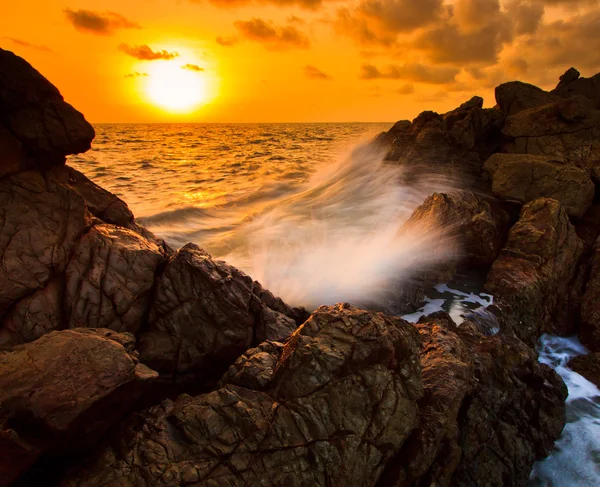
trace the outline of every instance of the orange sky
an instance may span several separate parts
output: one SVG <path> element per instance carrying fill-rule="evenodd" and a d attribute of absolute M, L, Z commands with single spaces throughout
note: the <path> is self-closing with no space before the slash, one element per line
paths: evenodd
<path fill-rule="evenodd" d="M 0 20 L 0 46 L 24 57 L 61 89 L 66 99 L 94 122 L 168 122 L 175 121 L 222 122 L 385 121 L 412 118 L 425 108 L 445 112 L 477 93 L 485 98 L 487 106 L 493 105 L 493 87 L 506 80 L 519 79 L 552 88 L 560 74 L 573 64 L 587 77 L 600 71 L 600 6 L 596 0 L 331 0 L 126 0 L 87 1 L 22 0 L 3 4 Z M 187 106 L 195 95 L 200 98 L 195 106 Z"/>

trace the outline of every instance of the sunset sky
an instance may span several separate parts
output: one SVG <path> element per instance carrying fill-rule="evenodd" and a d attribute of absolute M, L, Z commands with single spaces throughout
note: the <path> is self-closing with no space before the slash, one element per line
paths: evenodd
<path fill-rule="evenodd" d="M 83 112 L 91 122 L 287 122 L 320 121 L 392 121 L 416 116 L 422 110 L 446 111 L 476 94 L 484 97 L 487 106 L 494 105 L 493 86 L 515 78 L 551 89 L 565 70 L 574 65 L 587 77 L 600 71 L 600 4 L 595 0 L 263 0 L 116 0 L 96 1 L 74 0 L 22 0 L 3 3 L 0 19 L 0 46 L 24 57 L 59 88 L 67 101 Z"/>

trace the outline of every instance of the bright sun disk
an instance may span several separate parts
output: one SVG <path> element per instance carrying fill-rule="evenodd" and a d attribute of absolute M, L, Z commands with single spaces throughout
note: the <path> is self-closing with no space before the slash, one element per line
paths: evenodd
<path fill-rule="evenodd" d="M 163 107 L 173 111 L 190 111 L 205 101 L 207 97 L 206 82 L 202 73 L 192 71 L 182 68 L 180 63 L 174 63 L 170 62 L 157 65 L 152 70 L 147 81 L 147 93 L 152 102 Z"/>

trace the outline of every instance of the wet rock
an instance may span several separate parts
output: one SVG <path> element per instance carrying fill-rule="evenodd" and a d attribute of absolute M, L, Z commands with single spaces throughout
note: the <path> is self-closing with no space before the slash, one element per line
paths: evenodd
<path fill-rule="evenodd" d="M 146 383 L 156 377 L 156 373 L 138 363 L 135 355 L 120 344 L 134 339 L 121 336 L 107 330 L 65 330 L 50 333 L 31 343 L 15 347 L 13 351 L 0 353 L 0 421 L 10 424 L 24 443 L 48 454 L 57 455 L 77 452 L 98 442 L 110 426 L 122 418 L 135 402 Z"/>
<path fill-rule="evenodd" d="M 506 200 L 527 203 L 541 197 L 552 198 L 560 202 L 570 216 L 581 218 L 591 205 L 594 196 L 595 188 L 588 171 L 567 165 L 550 156 L 539 156 L 524 154 L 509 154 L 495 153 L 485 162 L 485 168 L 492 174 L 492 189 L 495 195 Z"/>
<path fill-rule="evenodd" d="M 65 296 L 68 328 L 88 327 L 95 328 L 107 328 L 121 332 L 137 333 L 149 306 L 157 268 L 166 258 L 160 247 L 129 230 L 112 225 L 96 225 L 79 240 L 65 272 L 66 285 Z"/>
<path fill-rule="evenodd" d="M 600 353 L 591 353 L 589 354 L 575 357 L 569 361 L 568 366 L 570 368 L 600 388 Z"/>
<path fill-rule="evenodd" d="M 506 238 L 508 221 L 508 216 L 506 212 L 497 206 L 493 207 L 489 202 L 469 191 L 455 191 L 447 193 L 435 193 L 426 199 L 424 203 L 416 209 L 398 233 L 402 236 L 406 234 L 412 238 L 426 238 L 429 234 L 431 240 L 438 240 L 440 247 L 436 253 L 440 255 L 440 260 L 444 260 L 451 240 L 455 241 L 457 247 L 452 258 L 453 264 L 461 264 L 479 267 L 486 267 L 491 265 L 496 258 Z M 451 279 L 453 273 L 444 276 L 446 280 Z M 432 261 L 439 260 L 432 256 Z"/>
<path fill-rule="evenodd" d="M 182 396 L 174 402 L 167 401 L 139 415 L 121 428 L 91 462 L 71 472 L 62 485 L 95 487 L 115 484 L 142 485 L 178 485 L 184 483 L 203 483 L 207 485 L 375 485 L 387 460 L 399 451 L 418 420 L 416 401 L 422 393 L 418 360 L 418 339 L 415 328 L 399 319 L 340 305 L 319 308 L 304 325 L 297 330 L 281 351 L 279 347 L 258 349 L 256 353 L 273 353 L 277 364 L 273 371 L 272 361 L 256 361 L 265 365 L 263 392 L 229 383 L 214 392 L 194 397 Z M 235 367 L 240 371 L 246 367 L 243 357 Z"/>
<path fill-rule="evenodd" d="M 500 110 L 505 114 L 510 116 L 526 110 L 548 104 L 556 101 L 559 97 L 556 95 L 545 91 L 533 85 L 517 81 L 513 81 L 499 85 L 495 90 L 496 101 Z"/>
<path fill-rule="evenodd" d="M 594 352 L 600 352 L 600 240 L 596 240 L 590 261 L 589 278 L 586 285 L 581 304 L 581 313 L 578 333 L 581 342 Z"/>
<path fill-rule="evenodd" d="M 22 144 L 25 151 L 37 159 L 41 165 L 63 164 L 66 155 L 84 152 L 89 149 L 95 135 L 93 127 L 86 121 L 82 114 L 66 103 L 58 90 L 25 60 L 8 51 L 0 49 L 0 123 Z"/>
<path fill-rule="evenodd" d="M 82 198 L 68 187 L 51 178 L 46 178 L 38 171 L 27 171 L 0 180 L 0 250 L 1 254 L 0 279 L 0 312 L 4 312 L 11 305 L 19 299 L 40 289 L 44 288 L 52 276 L 62 273 L 66 267 L 75 243 L 89 225 L 89 216 Z"/>
<path fill-rule="evenodd" d="M 525 205 L 521 211 L 519 220 L 510 231 L 507 242 L 488 274 L 485 290 L 495 296 L 495 303 L 503 307 L 513 324 L 514 331 L 522 340 L 533 345 L 542 332 L 565 334 L 573 330 L 575 322 L 573 304 L 576 299 L 572 294 L 576 291 L 572 286 L 583 249 L 583 245 L 570 222 L 567 213 L 555 199 L 541 198 Z"/>
<path fill-rule="evenodd" d="M 140 346 L 142 361 L 158 371 L 167 374 L 188 374 L 217 377 L 232 363 L 253 344 L 268 340 L 284 340 L 298 327 L 294 319 L 298 314 L 263 290 L 261 286 L 239 270 L 221 261 L 216 261 L 196 245 L 188 244 L 170 258 L 162 274 L 158 277 L 156 289 L 150 312 L 148 326 L 141 335 Z M 266 295 L 268 303 L 277 308 L 271 308 L 262 300 Z"/>

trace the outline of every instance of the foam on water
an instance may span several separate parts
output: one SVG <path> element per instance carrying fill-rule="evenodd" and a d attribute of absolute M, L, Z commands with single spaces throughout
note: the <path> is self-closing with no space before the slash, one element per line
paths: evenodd
<path fill-rule="evenodd" d="M 600 485 L 600 390 L 593 384 L 566 366 L 569 360 L 576 356 L 590 353 L 575 337 L 567 338 L 545 335 L 540 339 L 538 350 L 541 362 L 555 369 L 567 386 L 569 394 L 566 402 L 567 412 L 567 423 L 560 439 L 556 442 L 555 449 L 547 459 L 536 463 L 531 475 L 530 487 L 566 487 L 585 486 L 596 487 Z"/>

